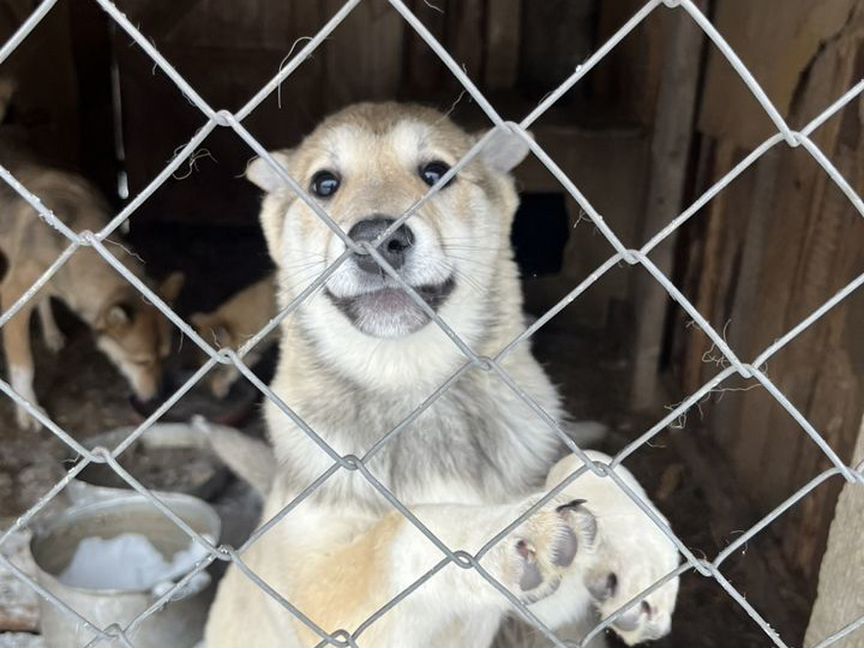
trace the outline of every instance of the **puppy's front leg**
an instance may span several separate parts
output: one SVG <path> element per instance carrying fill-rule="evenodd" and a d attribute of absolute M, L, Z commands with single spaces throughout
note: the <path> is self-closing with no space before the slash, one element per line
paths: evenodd
<path fill-rule="evenodd" d="M 52 309 L 50 296 L 45 296 L 39 303 L 38 309 L 42 330 L 43 339 L 48 349 L 55 353 L 59 352 L 65 345 L 65 337 L 59 328 L 54 317 Z"/>
<path fill-rule="evenodd" d="M 558 497 L 535 512 L 503 538 L 481 557 L 479 565 L 521 602 L 529 604 L 549 596 L 558 588 L 563 574 L 569 570 L 580 571 L 586 564 L 595 531 L 593 516 L 576 500 Z M 429 628 L 435 646 L 469 645 L 473 648 L 484 648 L 489 645 L 503 615 L 516 609 L 512 600 L 500 592 L 472 567 L 466 568 L 450 563 L 404 600 L 416 613 L 400 617 L 416 628 L 419 619 L 428 618 L 430 610 L 438 610 L 445 620 L 437 619 Z M 535 502 L 536 498 L 516 504 L 494 506 L 448 505 L 419 506 L 411 510 L 419 520 L 453 551 L 464 551 L 473 556 L 492 538 L 520 516 Z M 393 543 L 391 584 L 394 592 L 402 591 L 444 558 L 442 551 L 414 525 L 400 516 L 400 530 Z M 453 626 L 445 621 L 449 618 L 466 620 L 458 639 L 438 634 Z M 486 634 L 465 636 L 468 626 Z"/>
<path fill-rule="evenodd" d="M 33 380 L 34 374 L 29 325 L 32 309 L 32 305 L 28 302 L 3 328 L 3 342 L 6 361 L 9 368 L 9 377 L 12 388 L 21 396 L 34 405 L 38 406 L 33 388 Z M 20 428 L 35 430 L 40 427 L 38 421 L 31 417 L 23 407 L 16 407 L 16 420 Z M 2 295 L 2 303 L 4 308 L 12 306 L 21 293 L 12 289 L 10 280 L 3 286 Z"/>
<path fill-rule="evenodd" d="M 314 541 L 292 556 L 290 581 L 283 587 L 287 596 L 316 623 L 329 631 L 342 628 L 352 632 L 376 611 L 407 590 L 445 558 L 443 551 L 400 513 L 394 512 L 353 537 L 351 542 L 327 548 Z M 446 564 L 365 630 L 361 644 L 385 648 L 403 648 L 407 646 L 435 646 L 439 648 L 488 648 L 504 615 L 514 609 L 513 602 L 487 582 L 476 569 Z M 559 498 L 543 507 L 497 543 L 480 560 L 478 564 L 522 602 L 531 603 L 551 594 L 558 586 L 563 572 L 583 561 L 593 536 L 593 518 L 580 504 Z M 424 505 L 411 508 L 412 513 L 450 549 L 474 555 L 484 544 L 520 516 L 533 502 L 529 501 L 516 505 Z M 318 640 L 303 625 L 294 624 L 303 645 L 314 645 Z M 212 636 L 208 630 L 208 640 L 229 631 L 219 628 L 211 611 Z M 326 519 L 337 512 L 317 513 L 306 522 Z M 236 592 L 220 592 L 220 597 L 236 596 Z"/>

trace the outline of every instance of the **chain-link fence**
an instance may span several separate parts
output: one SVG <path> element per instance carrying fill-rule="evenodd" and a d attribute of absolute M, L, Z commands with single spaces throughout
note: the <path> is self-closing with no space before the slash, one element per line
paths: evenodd
<path fill-rule="evenodd" d="M 651 259 L 649 254 L 735 179 L 770 150 L 782 144 L 806 149 L 864 217 L 864 202 L 810 137 L 815 131 L 864 91 L 862 80 L 800 130 L 791 129 L 727 42 L 691 0 L 650 0 L 603 45 L 518 123 L 504 121 L 460 66 L 402 0 L 388 1 L 437 55 L 495 126 L 419 200 L 371 244 L 354 242 L 313 198 L 277 164 L 242 124 L 246 118 L 328 38 L 362 0 L 349 0 L 255 96 L 236 112 L 212 108 L 110 0 L 95 0 L 123 31 L 128 34 L 203 115 L 204 123 L 172 161 L 100 231 L 72 231 L 5 168 L 0 167 L 0 176 L 35 209 L 42 221 L 68 239 L 68 246 L 30 289 L 0 315 L 2 327 L 84 246 L 93 249 L 209 356 L 205 364 L 115 448 L 85 448 L 46 414 L 0 379 L 0 390 L 82 457 L 80 461 L 0 538 L 0 546 L 25 526 L 89 464 L 106 464 L 207 552 L 207 557 L 128 625 L 100 628 L 40 585 L 1 554 L 0 563 L 52 604 L 95 634 L 88 647 L 114 642 L 133 648 L 131 637 L 141 623 L 170 602 L 175 594 L 215 561 L 229 561 L 320 638 L 319 646 L 356 646 L 367 628 L 450 563 L 478 572 L 559 648 L 566 645 L 505 587 L 484 570 L 479 561 L 500 540 L 587 470 L 613 481 L 674 542 L 684 559 L 680 566 L 606 618 L 581 641 L 582 646 L 613 623 L 625 611 L 665 583 L 690 570 L 716 581 L 780 648 L 788 645 L 719 570 L 728 558 L 827 479 L 840 474 L 846 481 L 864 485 L 863 467 L 846 466 L 821 435 L 763 372 L 767 361 L 864 283 L 863 273 L 751 361 L 743 361 Z M 734 68 L 778 130 L 639 249 L 627 249 L 574 183 L 526 130 L 653 12 L 665 8 L 687 13 Z M 231 128 L 345 244 L 347 250 L 258 333 L 238 350 L 214 348 L 121 263 L 104 243 L 197 149 L 216 128 Z M 545 314 L 492 357 L 480 356 L 403 280 L 376 248 L 480 152 L 495 130 L 505 130 L 520 139 L 578 203 L 613 249 L 608 259 Z M 621 451 L 606 465 L 592 462 L 547 412 L 509 376 L 501 361 L 611 269 L 621 264 L 642 265 L 704 332 L 727 361 L 726 367 Z M 379 439 L 362 457 L 340 455 L 248 368 L 242 358 L 261 340 L 314 294 L 352 254 L 369 254 L 465 355 L 465 362 L 413 412 Z M 368 469 L 369 460 L 472 368 L 492 372 L 551 429 L 585 464 L 472 555 L 443 543 Z M 239 547 L 215 545 L 194 530 L 120 465 L 118 458 L 207 373 L 219 364 L 232 364 L 333 460 L 330 467 Z M 711 560 L 697 558 L 639 494 L 633 492 L 615 471 L 615 467 L 671 424 L 713 390 L 736 375 L 763 385 L 829 459 L 832 467 L 806 484 Z M 321 628 L 244 564 L 243 553 L 329 478 L 341 471 L 356 471 L 440 550 L 441 559 L 436 566 L 352 630 Z M 45 0 L 0 50 L 2 64 L 58 1 Z M 824 648 L 864 626 L 864 616 L 822 641 L 817 648 Z"/>

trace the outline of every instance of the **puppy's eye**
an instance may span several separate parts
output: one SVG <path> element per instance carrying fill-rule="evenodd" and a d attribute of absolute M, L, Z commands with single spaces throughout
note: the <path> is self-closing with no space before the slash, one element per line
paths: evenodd
<path fill-rule="evenodd" d="M 316 173 L 313 177 L 310 186 L 311 192 L 317 196 L 326 198 L 332 196 L 338 189 L 340 185 L 340 178 L 331 171 L 323 170 Z"/>
<path fill-rule="evenodd" d="M 433 161 L 419 167 L 419 175 L 424 182 L 431 187 L 435 184 L 449 171 L 450 167 L 445 163 L 441 161 Z M 455 176 L 449 180 L 445 187 L 450 185 L 455 180 Z"/>

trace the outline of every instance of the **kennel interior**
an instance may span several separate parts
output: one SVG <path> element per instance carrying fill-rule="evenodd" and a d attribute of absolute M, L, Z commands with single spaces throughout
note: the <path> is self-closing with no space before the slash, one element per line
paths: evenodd
<path fill-rule="evenodd" d="M 405 4 L 505 119 L 519 121 L 576 72 L 580 78 L 530 127 L 534 137 L 571 183 L 568 188 L 533 155 L 516 171 L 522 202 L 512 233 L 529 315 L 540 318 L 585 281 L 587 288 L 533 335 L 533 347 L 563 391 L 573 418 L 602 420 L 612 429 L 600 449 L 618 453 L 649 430 L 657 432 L 625 459 L 688 549 L 707 564 L 723 554 L 715 573 L 684 575 L 672 632 L 658 646 L 815 646 L 864 614 L 860 581 L 860 494 L 840 491 L 854 475 L 835 468 L 806 426 L 824 440 L 844 466 L 862 459 L 864 348 L 856 325 L 864 315 L 864 296 L 852 292 L 761 364 L 753 361 L 861 273 L 864 265 L 861 184 L 861 112 L 857 93 L 823 119 L 819 117 L 863 77 L 864 3 L 856 0 L 712 0 L 646 3 L 641 0 L 414 0 Z M 99 186 L 117 210 L 141 193 L 205 123 L 202 113 L 95 0 L 2 0 L 0 19 L 4 42 L 40 7 L 52 7 L 0 68 L 18 84 L 7 126 L 23 130 L 42 159 L 80 171 Z M 229 128 L 215 129 L 132 215 L 126 237 L 156 278 L 181 269 L 188 279 L 176 309 L 181 316 L 214 307 L 271 269 L 257 223 L 258 190 L 241 177 L 252 152 Z M 412 26 L 386 0 L 365 0 L 243 123 L 268 150 L 293 145 L 327 113 L 358 100 L 412 100 L 436 106 L 473 131 L 492 126 L 481 107 Z M 343 5 L 342 0 L 182 0 L 172 3 L 120 0 L 115 5 L 210 106 L 235 111 L 271 79 Z M 60 361 L 36 342 L 36 390 L 49 414 L 78 440 L 142 419 L 128 404 L 126 387 L 93 347 L 85 328 L 57 304 L 62 327 L 70 339 Z M 0 522 L 7 527 L 55 483 L 65 448 L 52 434 L 16 431 L 9 398 L 0 398 Z M 0 581 L 0 646 L 39 644 L 32 594 L 7 571 Z M 644 265 L 618 258 L 585 205 L 587 200 L 627 250 L 638 250 L 683 213 L 689 217 L 651 246 L 648 258 L 675 286 L 675 301 Z M 783 133 L 727 57 L 686 6 L 705 15 L 792 130 Z M 776 518 L 741 545 L 735 541 L 785 503 Z M 175 358 L 178 369 L 203 362 L 187 345 Z M 781 399 L 746 369 L 752 361 L 781 393 Z M 714 341 L 704 333 L 685 301 L 719 334 Z M 254 410 L 242 421 L 253 435 L 261 431 Z M 860 631 L 830 645 L 862 645 Z M 723 589 L 715 574 L 736 589 L 738 601 Z M 729 361 L 731 348 L 745 372 Z"/>

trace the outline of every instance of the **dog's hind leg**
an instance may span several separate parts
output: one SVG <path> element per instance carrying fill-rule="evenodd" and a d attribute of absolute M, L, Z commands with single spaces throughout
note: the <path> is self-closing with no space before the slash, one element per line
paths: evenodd
<path fill-rule="evenodd" d="M 65 346 L 65 337 L 58 327 L 53 314 L 50 296 L 45 296 L 39 303 L 38 309 L 43 339 L 48 349 L 55 353 L 60 351 Z"/>
<path fill-rule="evenodd" d="M 29 326 L 33 305 L 29 300 L 2 328 L 4 349 L 11 385 L 15 392 L 33 405 L 38 407 L 33 386 L 34 371 Z M 30 284 L 18 277 L 8 277 L 0 290 L 0 297 L 4 310 L 10 308 L 21 296 Z M 21 429 L 39 429 L 39 424 L 22 406 L 16 406 L 16 420 Z"/>

